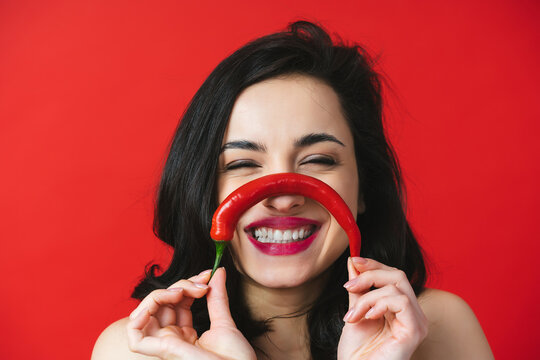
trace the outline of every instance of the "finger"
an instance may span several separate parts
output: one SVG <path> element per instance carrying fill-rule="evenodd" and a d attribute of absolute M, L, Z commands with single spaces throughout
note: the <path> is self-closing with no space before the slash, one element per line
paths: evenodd
<path fill-rule="evenodd" d="M 363 316 L 367 319 L 378 319 L 389 314 L 388 318 L 392 318 L 398 321 L 400 325 L 408 329 L 412 330 L 421 328 L 424 321 L 423 313 L 418 313 L 412 305 L 409 298 L 405 295 L 398 295 L 383 297 L 378 299 L 371 305 L 371 309 Z"/>
<path fill-rule="evenodd" d="M 189 280 L 182 280 L 176 283 L 180 287 L 170 287 L 167 289 L 161 289 L 155 290 L 145 297 L 136 309 L 132 313 L 129 317 L 136 317 L 138 314 L 138 309 L 147 307 L 149 311 L 152 315 L 156 314 L 158 310 L 161 306 L 168 306 L 172 308 L 180 302 L 184 297 L 199 298 L 203 297 L 208 290 L 208 286 L 204 284 L 195 283 Z"/>
<path fill-rule="evenodd" d="M 391 270 L 381 269 L 377 269 L 375 270 L 368 270 L 361 273 L 355 278 L 347 282 L 344 286 L 349 292 L 364 292 L 373 287 L 380 288 L 390 284 L 394 285 L 412 299 L 416 297 L 406 275 L 403 271 L 396 269 Z"/>
<path fill-rule="evenodd" d="M 208 286 L 204 283 L 208 281 L 210 271 L 206 270 L 188 280 L 183 279 L 175 283 L 165 290 L 163 289 L 154 290 L 142 300 L 138 307 L 130 314 L 130 318 L 135 318 L 139 313 L 140 309 L 147 308 L 152 315 L 157 314 L 159 309 L 164 306 L 174 308 L 184 297 L 199 298 L 203 297 L 208 290 Z M 160 319 L 162 323 L 170 324 L 171 317 L 165 319 Z M 167 314 L 172 315 L 169 311 Z M 189 301 L 193 302 L 193 298 Z"/>
<path fill-rule="evenodd" d="M 355 278 L 359 275 L 359 273 L 354 266 L 353 262 L 351 257 L 349 257 L 347 262 L 348 276 L 349 280 L 351 280 Z"/>
<path fill-rule="evenodd" d="M 347 313 L 344 318 L 344 322 L 354 323 L 361 320 L 364 316 L 372 307 L 376 303 L 378 299 L 385 297 L 399 295 L 403 295 L 394 285 L 388 285 L 382 288 L 370 291 L 363 295 L 358 297 L 355 301 L 350 307 Z"/>
<path fill-rule="evenodd" d="M 172 354 L 175 359 L 196 359 L 200 358 L 211 359 L 218 359 L 212 355 L 192 345 L 196 339 L 196 332 L 192 329 L 185 329 L 174 327 L 167 327 L 160 330 L 162 337 L 148 336 L 144 335 L 143 329 L 148 322 L 151 316 L 147 309 L 143 309 L 134 319 L 130 320 L 127 326 L 128 347 L 131 351 L 150 356 L 156 356 L 162 358 L 169 358 Z"/>
<path fill-rule="evenodd" d="M 196 330 L 193 328 L 186 327 L 170 326 L 166 326 L 168 327 L 161 328 L 156 336 L 159 337 L 164 338 L 169 336 L 178 338 L 190 344 L 194 345 L 198 338 Z"/>
<path fill-rule="evenodd" d="M 353 257 L 352 262 L 357 271 L 362 272 L 368 270 L 380 269 L 389 270 L 395 269 L 395 268 L 388 266 L 373 259 L 360 257 Z"/>
<path fill-rule="evenodd" d="M 145 336 L 150 336 L 148 335 L 154 336 L 157 334 L 162 327 L 156 317 L 151 315 L 149 320 L 145 327 L 144 326 L 143 332 Z"/>
<path fill-rule="evenodd" d="M 211 329 L 217 327 L 236 327 L 230 313 L 229 304 L 226 288 L 226 273 L 224 268 L 218 268 L 209 284 L 211 288 L 207 296 L 207 303 L 209 315 L 211 323 Z"/>
<path fill-rule="evenodd" d="M 192 281 L 199 283 L 207 284 L 210 279 L 210 274 L 211 276 L 212 269 L 208 269 L 203 271 L 202 272 L 192 279 Z"/>
<path fill-rule="evenodd" d="M 354 279 L 358 276 L 358 272 L 355 268 L 352 262 L 352 260 L 349 256 L 347 263 L 348 274 L 349 282 L 353 279 Z M 356 301 L 356 300 L 362 295 L 357 292 L 350 292 L 349 290 L 348 294 L 349 300 L 349 310 L 354 307 L 354 305 Z"/>
<path fill-rule="evenodd" d="M 185 285 L 186 281 L 192 283 L 201 283 L 205 284 L 208 282 L 207 277 L 209 280 L 209 276 L 211 272 L 211 268 L 193 276 L 186 280 L 187 279 L 182 279 L 176 282 L 169 286 L 169 288 L 171 288 L 184 287 L 181 285 Z"/>
<path fill-rule="evenodd" d="M 359 274 L 358 272 L 355 268 L 353 264 L 352 259 L 353 258 L 349 257 L 347 263 L 348 274 L 349 282 L 356 278 Z M 362 294 L 358 292 L 350 292 L 349 290 L 348 294 L 349 298 L 349 310 L 354 307 L 354 305 L 356 301 Z"/>
<path fill-rule="evenodd" d="M 127 332 L 128 348 L 132 351 L 152 356 L 158 354 L 160 350 L 159 340 L 157 338 L 150 336 L 145 336 L 143 329 L 150 321 L 151 316 L 147 308 L 144 308 L 139 311 L 137 315 L 130 320 L 127 325 Z"/>
<path fill-rule="evenodd" d="M 130 319 L 137 317 L 142 309 L 147 309 L 151 316 L 156 313 L 161 306 L 171 306 L 179 302 L 183 297 L 184 290 L 180 288 L 173 289 L 161 289 L 155 290 L 145 297 L 137 307 L 130 315 Z"/>
<path fill-rule="evenodd" d="M 161 327 L 165 327 L 171 325 L 177 325 L 177 312 L 174 306 L 161 306 L 158 310 L 154 316 L 157 320 L 160 326 Z"/>
<path fill-rule="evenodd" d="M 191 324 L 191 312 L 189 312 L 189 319 L 185 319 L 182 325 L 176 321 L 182 316 L 182 312 L 178 311 L 177 307 L 171 306 L 161 306 L 158 310 L 154 316 L 155 316 L 159 323 L 160 327 L 165 327 L 171 325 L 175 325 L 182 326 L 187 324 Z M 205 285 L 208 280 L 211 270 L 206 270 L 188 279 L 188 280 L 194 283 L 200 283 Z M 180 280 L 169 287 L 168 290 L 174 291 L 174 289 L 183 289 L 182 286 L 185 286 L 185 281 Z M 187 301 L 185 296 L 181 301 Z M 188 306 L 188 310 L 191 305 Z"/>
<path fill-rule="evenodd" d="M 372 284 L 368 287 L 380 287 L 384 286 L 392 281 L 394 276 L 396 281 L 397 286 L 409 296 L 412 300 L 416 298 L 414 291 L 411 286 L 406 274 L 401 270 L 384 264 L 373 259 L 367 258 L 357 257 L 353 257 L 352 259 L 354 267 L 361 273 L 363 273 L 372 270 L 390 271 L 393 275 L 389 277 L 387 282 L 384 281 L 379 284 Z"/>
<path fill-rule="evenodd" d="M 194 297 L 189 297 L 185 296 L 175 308 L 176 313 L 177 325 L 180 327 L 193 327 L 191 307 L 194 301 Z M 194 286 L 202 288 L 208 290 L 209 288 L 207 284 L 209 280 L 210 276 L 211 270 L 206 270 L 195 276 L 190 278 L 190 281 L 192 281 Z"/>

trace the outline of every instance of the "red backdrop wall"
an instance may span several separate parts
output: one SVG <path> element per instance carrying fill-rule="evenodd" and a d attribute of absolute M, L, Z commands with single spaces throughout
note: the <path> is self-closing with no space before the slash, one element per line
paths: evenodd
<path fill-rule="evenodd" d="M 5 0 L 0 3 L 0 156 L 1 162 L 0 221 L 2 292 L 0 299 L 0 359 L 88 359 L 97 336 L 111 322 L 128 314 L 136 303 L 128 297 L 147 263 L 154 260 L 166 264 L 170 252 L 153 237 L 151 229 L 153 196 L 169 140 L 188 101 L 215 65 L 247 40 L 284 28 L 288 22 L 300 18 L 316 20 L 348 40 L 358 41 L 380 56 L 379 64 L 391 80 L 395 95 L 389 95 L 389 131 L 405 170 L 411 221 L 433 264 L 430 285 L 457 293 L 467 300 L 476 313 L 498 359 L 527 359 L 539 354 L 534 342 L 540 317 L 537 302 L 539 235 L 537 204 L 540 200 L 537 182 L 540 171 L 538 136 L 539 129 L 539 7 L 535 1 L 295 1 L 275 0 L 271 2 L 243 1 L 214 2 L 152 1 L 43 1 Z"/>

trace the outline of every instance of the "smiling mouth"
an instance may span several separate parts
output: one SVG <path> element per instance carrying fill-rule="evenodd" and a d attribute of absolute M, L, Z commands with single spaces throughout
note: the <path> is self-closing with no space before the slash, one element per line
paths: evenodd
<path fill-rule="evenodd" d="M 308 238 L 318 230 L 319 226 L 313 224 L 309 224 L 289 229 L 279 229 L 268 227 L 254 227 L 246 229 L 248 234 L 259 243 L 272 244 L 288 244 L 302 241 Z"/>

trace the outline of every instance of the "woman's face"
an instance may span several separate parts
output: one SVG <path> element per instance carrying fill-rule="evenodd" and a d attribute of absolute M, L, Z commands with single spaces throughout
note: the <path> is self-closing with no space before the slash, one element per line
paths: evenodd
<path fill-rule="evenodd" d="M 219 159 L 218 199 L 221 203 L 231 192 L 247 182 L 269 174 L 288 172 L 298 173 L 317 178 L 332 187 L 345 201 L 354 215 L 363 211 L 352 135 L 342 112 L 337 95 L 330 86 L 312 77 L 296 75 L 267 80 L 251 86 L 242 92 L 235 103 L 224 138 L 222 152 Z M 231 245 L 237 268 L 243 274 L 263 286 L 277 288 L 297 286 L 315 278 L 328 268 L 348 246 L 348 238 L 337 222 L 326 209 L 312 199 L 297 195 L 284 195 L 265 199 L 248 210 L 240 217 Z"/>

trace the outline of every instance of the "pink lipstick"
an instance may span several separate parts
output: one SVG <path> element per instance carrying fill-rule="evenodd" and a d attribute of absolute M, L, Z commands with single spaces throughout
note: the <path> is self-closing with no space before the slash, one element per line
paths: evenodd
<path fill-rule="evenodd" d="M 317 221 L 310 219 L 295 217 L 269 217 L 249 224 L 244 230 L 249 239 L 258 250 L 268 255 L 292 255 L 305 250 L 309 247 L 316 237 L 320 228 L 321 224 Z"/>

